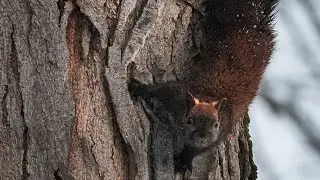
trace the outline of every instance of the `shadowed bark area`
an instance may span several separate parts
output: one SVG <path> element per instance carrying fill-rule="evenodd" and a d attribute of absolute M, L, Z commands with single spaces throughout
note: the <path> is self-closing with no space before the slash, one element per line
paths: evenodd
<path fill-rule="evenodd" d="M 181 79 L 187 70 L 186 62 L 198 52 L 197 19 L 199 15 L 195 9 L 196 5 L 179 0 L 131 0 L 91 1 L 79 0 L 71 1 L 59 0 L 58 2 L 52 1 L 16 0 L 18 1 L 5 1 L 0 4 L 0 126 L 0 174 L 3 179 L 135 179 L 184 179 L 174 175 L 173 156 L 173 142 L 172 135 L 164 127 L 148 119 L 139 103 L 132 101 L 128 91 L 128 79 L 133 77 L 145 83 L 162 82 Z M 185 172 L 185 178 L 220 179 L 230 180 L 255 179 L 248 129 L 246 124 L 235 128 L 233 138 L 218 148 L 196 157 L 193 162 L 193 172 Z"/>

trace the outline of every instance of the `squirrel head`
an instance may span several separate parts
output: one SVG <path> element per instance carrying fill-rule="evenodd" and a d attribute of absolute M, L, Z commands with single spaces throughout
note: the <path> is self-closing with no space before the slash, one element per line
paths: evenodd
<path fill-rule="evenodd" d="M 225 98 L 218 100 L 211 97 L 201 96 L 194 96 L 190 93 L 188 93 L 188 101 L 190 109 L 184 121 L 184 128 L 183 126 L 184 134 L 184 138 L 187 144 L 188 145 L 197 148 L 205 148 L 209 146 L 213 143 L 217 141 L 220 133 L 220 128 L 219 113 L 221 108 L 227 99 Z"/>

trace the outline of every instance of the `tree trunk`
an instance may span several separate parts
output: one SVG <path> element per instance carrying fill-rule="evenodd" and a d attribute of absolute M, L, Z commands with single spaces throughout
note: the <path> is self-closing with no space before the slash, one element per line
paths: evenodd
<path fill-rule="evenodd" d="M 180 79 L 186 71 L 184 62 L 196 53 L 197 36 L 196 31 L 196 5 L 179 0 L 125 0 L 101 1 L 85 0 L 65 1 L 5 0 L 0 3 L 0 70 L 0 173 L 1 179 L 55 179 L 59 180 L 76 179 L 174 179 L 172 151 L 172 138 L 162 127 L 149 121 L 140 105 L 132 101 L 127 88 L 128 78 L 134 77 L 147 83 Z M 213 179 L 237 180 L 255 179 L 256 175 L 248 132 L 248 118 L 245 118 L 245 124 L 235 128 L 233 138 L 210 153 L 215 159 L 208 172 L 206 153 L 195 158 L 193 163 L 196 168 L 188 174 L 189 178 L 197 177 Z"/>

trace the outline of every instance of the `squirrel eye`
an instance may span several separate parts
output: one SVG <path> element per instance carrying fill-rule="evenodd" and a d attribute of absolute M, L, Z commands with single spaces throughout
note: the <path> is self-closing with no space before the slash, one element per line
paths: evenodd
<path fill-rule="evenodd" d="M 213 125 L 217 128 L 219 125 L 219 123 L 217 122 Z"/>

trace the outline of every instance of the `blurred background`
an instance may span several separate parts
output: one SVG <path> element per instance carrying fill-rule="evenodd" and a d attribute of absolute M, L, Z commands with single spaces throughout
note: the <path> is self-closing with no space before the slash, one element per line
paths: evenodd
<path fill-rule="evenodd" d="M 250 127 L 253 143 L 254 158 L 258 168 L 258 180 L 320 180 L 320 98 L 319 94 L 320 90 L 320 0 L 280 0 L 276 22 L 275 29 L 277 33 L 277 46 L 272 58 L 272 62 L 267 69 L 259 96 L 254 101 L 250 108 L 251 123 Z"/>

